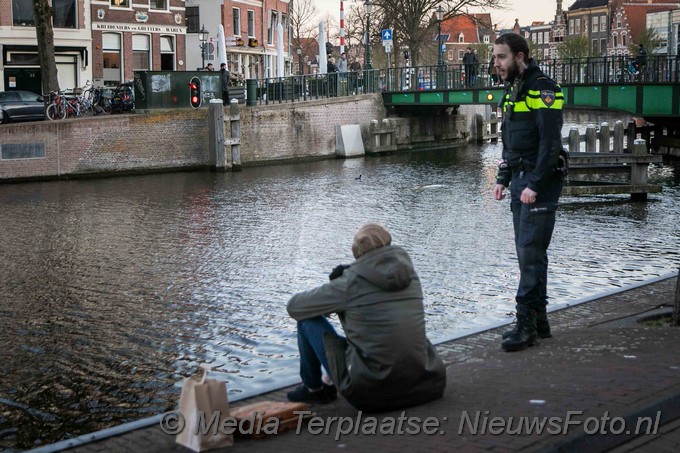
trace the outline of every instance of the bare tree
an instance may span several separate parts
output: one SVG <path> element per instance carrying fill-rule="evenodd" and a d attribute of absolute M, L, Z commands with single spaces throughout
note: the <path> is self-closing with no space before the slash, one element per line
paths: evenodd
<path fill-rule="evenodd" d="M 506 5 L 504 0 L 374 0 L 374 4 L 384 13 L 384 23 L 390 24 L 394 28 L 395 40 L 409 48 L 413 65 L 417 65 L 420 60 L 422 47 L 430 47 L 432 43 L 437 24 L 436 17 L 437 8 L 441 5 L 444 10 L 444 20 L 457 15 L 472 13 L 471 9 L 478 12 L 493 9 L 499 9 Z"/>
<path fill-rule="evenodd" d="M 41 70 L 42 89 L 44 94 L 52 91 L 59 91 L 59 85 L 55 58 L 54 37 L 52 24 L 53 10 L 47 0 L 33 0 L 33 5 L 38 47 L 38 53 Z"/>
<path fill-rule="evenodd" d="M 290 22 L 293 29 L 295 47 L 301 47 L 305 55 L 316 51 L 316 44 L 312 45 L 311 42 L 316 40 L 318 36 L 318 10 L 313 0 L 296 0 L 291 3 L 293 5 L 290 16 Z"/>

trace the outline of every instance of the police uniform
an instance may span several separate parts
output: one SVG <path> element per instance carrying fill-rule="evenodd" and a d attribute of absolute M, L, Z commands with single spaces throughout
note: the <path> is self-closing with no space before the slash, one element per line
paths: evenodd
<path fill-rule="evenodd" d="M 520 272 L 520 280 L 516 298 L 518 323 L 513 335 L 522 327 L 527 335 L 515 342 L 503 343 L 503 348 L 507 350 L 522 349 L 536 340 L 536 322 L 538 317 L 538 334 L 542 337 L 550 336 L 545 309 L 547 302 L 547 274 L 548 262 L 547 251 L 555 224 L 555 213 L 563 185 L 562 176 L 556 170 L 562 143 L 561 131 L 563 123 L 562 110 L 564 98 L 559 85 L 544 75 L 532 58 L 527 67 L 514 83 L 507 87 L 501 103 L 503 112 L 502 132 L 503 156 L 496 182 L 510 188 L 515 242 Z M 521 192 L 527 187 L 537 193 L 535 203 L 525 204 L 520 201 Z"/>

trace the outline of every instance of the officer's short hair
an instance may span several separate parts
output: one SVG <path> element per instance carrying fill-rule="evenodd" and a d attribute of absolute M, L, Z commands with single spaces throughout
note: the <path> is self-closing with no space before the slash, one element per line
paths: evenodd
<path fill-rule="evenodd" d="M 378 224 L 370 223 L 361 227 L 354 236 L 352 247 L 352 251 L 355 258 L 357 259 L 364 254 L 381 247 L 390 245 L 392 239 L 390 233 L 385 228 Z"/>
<path fill-rule="evenodd" d="M 500 45 L 507 44 L 513 54 L 516 55 L 521 52 L 525 55 L 525 60 L 528 60 L 530 56 L 529 50 L 529 46 L 525 38 L 518 34 L 514 33 L 505 33 L 497 38 L 494 43 L 495 44 Z"/>

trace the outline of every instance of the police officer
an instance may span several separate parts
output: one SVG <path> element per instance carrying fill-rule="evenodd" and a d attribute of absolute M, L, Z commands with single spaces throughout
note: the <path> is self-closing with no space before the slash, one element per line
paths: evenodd
<path fill-rule="evenodd" d="M 529 57 L 529 48 L 526 40 L 518 34 L 508 33 L 502 35 L 495 41 L 493 50 L 496 70 L 506 87 L 501 104 L 503 112 L 502 135 L 503 151 L 493 195 L 496 200 L 504 199 L 504 189 L 510 187 L 515 242 L 520 274 L 520 280 L 516 296 L 516 310 L 517 322 L 515 328 L 503 334 L 502 348 L 506 351 L 517 351 L 533 345 L 538 337 L 546 338 L 551 336 L 546 310 L 547 300 L 547 252 L 554 226 L 556 209 L 563 185 L 562 176 L 558 169 L 562 144 L 561 130 L 563 123 L 562 109 L 564 97 L 559 86 L 542 73 L 534 60 Z"/>

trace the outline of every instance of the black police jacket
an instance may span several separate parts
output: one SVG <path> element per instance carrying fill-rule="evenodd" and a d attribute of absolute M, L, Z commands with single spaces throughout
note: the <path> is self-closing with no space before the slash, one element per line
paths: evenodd
<path fill-rule="evenodd" d="M 503 150 L 503 159 L 512 171 L 527 171 L 529 180 L 528 186 L 532 191 L 540 192 L 541 186 L 551 178 L 557 165 L 559 152 L 562 148 L 562 140 L 561 131 L 563 123 L 562 109 L 564 102 L 564 97 L 558 84 L 543 74 L 534 60 L 530 58 L 528 66 L 513 84 L 507 86 L 501 104 L 503 112 L 502 132 Z M 499 173 L 496 183 L 510 186 L 511 172 Z"/>

